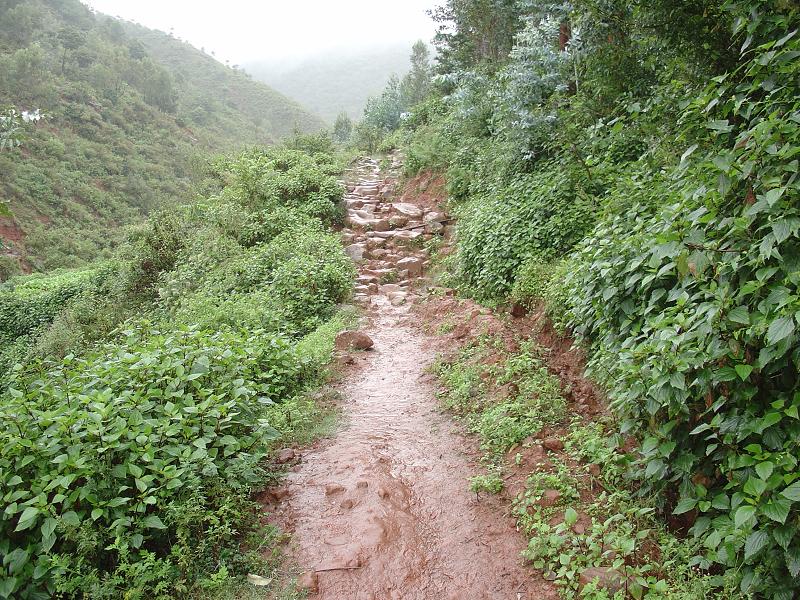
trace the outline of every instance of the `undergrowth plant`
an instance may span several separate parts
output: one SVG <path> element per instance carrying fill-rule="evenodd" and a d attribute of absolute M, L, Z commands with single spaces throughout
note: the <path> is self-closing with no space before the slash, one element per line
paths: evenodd
<path fill-rule="evenodd" d="M 338 166 L 317 139 L 293 141 L 293 147 L 250 151 L 214 162 L 211 173 L 220 183 L 218 193 L 180 209 L 156 213 L 107 264 L 75 272 L 12 279 L 0 289 L 0 337 L 3 341 L 0 401 L 0 598 L 181 598 L 216 593 L 250 572 L 271 572 L 276 560 L 266 560 L 257 536 L 278 543 L 260 522 L 253 494 L 279 477 L 267 464 L 274 446 L 307 439 L 325 425 L 329 403 L 308 393 L 323 381 L 336 333 L 353 319 L 337 307 L 350 297 L 355 270 L 329 226 L 338 218 L 342 188 L 333 176 Z"/>

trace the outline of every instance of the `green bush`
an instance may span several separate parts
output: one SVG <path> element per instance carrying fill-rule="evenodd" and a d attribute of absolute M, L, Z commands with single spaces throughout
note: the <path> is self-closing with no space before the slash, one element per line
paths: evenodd
<path fill-rule="evenodd" d="M 28 334 L 52 321 L 70 300 L 81 294 L 96 290 L 107 274 L 105 269 L 94 267 L 87 269 L 48 274 L 47 276 L 34 276 L 13 278 L 0 286 L 0 337 L 14 338 Z"/>
<path fill-rule="evenodd" d="M 160 330 L 146 323 L 132 324 L 119 341 L 102 346 L 80 358 L 69 356 L 55 365 L 40 364 L 37 372 L 14 381 L 0 404 L 0 492 L 7 502 L 0 521 L 0 551 L 4 557 L 0 588 L 3 597 L 34 598 L 46 592 L 111 597 L 172 598 L 174 590 L 190 587 L 200 572 L 217 569 L 235 547 L 241 510 L 238 506 L 261 481 L 260 462 L 276 433 L 269 423 L 269 405 L 301 390 L 303 366 L 285 339 L 256 332 L 246 334 L 226 328 L 214 333 L 185 328 Z"/>
<path fill-rule="evenodd" d="M 448 2 L 441 19 L 453 32 L 442 35 L 438 98 L 445 111 L 432 115 L 420 108 L 407 150 L 411 172 L 432 164 L 446 169 L 450 199 L 459 218 L 457 264 L 463 291 L 484 301 L 544 299 L 559 329 L 568 323 L 588 349 L 590 373 L 607 391 L 624 432 L 639 436 L 637 485 L 657 498 L 659 509 L 696 537 L 689 545 L 700 549 L 690 565 L 739 586 L 741 595 L 788 600 L 797 596 L 800 569 L 799 506 L 800 316 L 800 211 L 800 102 L 800 41 L 797 3 L 760 0 L 727 0 L 687 3 L 673 1 L 598 3 L 576 0 L 565 14 L 563 5 L 537 1 L 511 11 L 521 29 L 509 54 L 492 59 L 472 46 L 475 39 L 498 41 L 496 30 L 479 20 L 478 1 Z M 453 386 L 453 404 L 467 404 L 475 384 L 473 370 L 464 368 Z M 515 430 L 500 407 L 489 415 L 486 430 Z M 571 25 L 569 44 L 563 45 L 564 24 Z M 554 540 L 550 525 L 541 540 Z"/>
<path fill-rule="evenodd" d="M 786 111 L 797 111 L 800 40 L 786 33 L 785 19 L 750 21 L 749 34 L 765 36 L 736 71 L 713 81 L 682 115 L 687 126 L 709 132 L 703 151 L 689 148 L 675 171 L 669 188 L 656 186 L 649 192 L 662 201 L 660 210 L 639 206 L 602 222 L 579 248 L 577 269 L 568 282 L 573 327 L 592 344 L 591 372 L 609 387 L 613 408 L 624 417 L 624 431 L 642 431 L 642 472 L 645 482 L 659 490 L 679 490 L 665 502 L 675 514 L 691 513 L 692 533 L 704 540 L 705 553 L 695 561 L 701 568 L 723 567 L 741 569 L 741 590 L 787 600 L 795 596 L 800 568 L 798 460 L 800 456 L 800 381 L 797 325 L 800 321 L 798 232 L 800 228 L 800 186 L 795 169 L 800 148 L 800 126 Z"/>
<path fill-rule="evenodd" d="M 479 296 L 489 299 L 503 297 L 512 290 L 516 274 L 529 255 L 551 259 L 564 253 L 583 237 L 591 226 L 594 210 L 592 202 L 582 197 L 575 185 L 563 170 L 554 165 L 539 172 L 512 179 L 506 186 L 487 197 L 478 196 L 466 204 L 459 214 L 458 232 L 459 238 L 458 256 L 460 269 L 467 286 Z"/>

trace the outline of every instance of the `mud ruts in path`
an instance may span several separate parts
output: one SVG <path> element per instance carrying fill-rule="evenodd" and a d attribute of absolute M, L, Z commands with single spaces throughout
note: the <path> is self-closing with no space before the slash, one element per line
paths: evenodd
<path fill-rule="evenodd" d="M 524 567 L 520 555 L 525 540 L 489 497 L 478 500 L 468 487 L 468 478 L 477 472 L 451 420 L 437 411 L 433 387 L 425 371 L 435 355 L 427 339 L 408 316 L 406 307 L 424 281 L 425 256 L 417 239 L 440 233 L 443 215 L 408 203 L 392 203 L 392 179 L 383 179 L 375 161 L 363 160 L 358 166 L 359 180 L 347 196 L 349 228 L 342 231 L 349 253 L 360 265 L 358 299 L 369 309 L 370 325 L 366 330 L 376 345 L 340 385 L 344 423 L 337 435 L 304 452 L 300 463 L 288 477 L 287 494 L 277 516 L 292 535 L 291 552 L 301 567 L 312 573 L 319 592 L 310 596 L 329 600 L 518 599 L 535 600 L 557 598 L 555 591 Z"/>

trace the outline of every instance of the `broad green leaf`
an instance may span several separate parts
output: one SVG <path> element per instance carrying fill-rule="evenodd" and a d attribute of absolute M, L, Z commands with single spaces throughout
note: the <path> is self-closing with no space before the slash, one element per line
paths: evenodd
<path fill-rule="evenodd" d="M 769 518 L 772 520 L 784 524 L 789 514 L 791 506 L 791 502 L 787 499 L 780 496 L 774 496 L 769 502 L 761 507 L 762 512 Z"/>
<path fill-rule="evenodd" d="M 767 461 L 760 463 L 755 467 L 756 472 L 761 479 L 768 480 L 774 469 L 774 463 Z"/>
<path fill-rule="evenodd" d="M 728 314 L 728 319 L 736 323 L 739 323 L 745 325 L 749 325 L 750 321 L 749 312 L 746 306 L 739 306 L 731 310 Z"/>
<path fill-rule="evenodd" d="M 763 197 L 771 207 L 782 197 L 786 190 L 785 187 L 778 188 L 772 189 L 764 193 Z"/>
<path fill-rule="evenodd" d="M 32 527 L 36 523 L 37 517 L 40 511 L 36 506 L 30 506 L 25 508 L 19 519 L 18 524 L 15 531 L 23 531 Z"/>
<path fill-rule="evenodd" d="M 755 507 L 749 505 L 745 505 L 739 507 L 736 511 L 734 519 L 735 526 L 738 530 L 749 520 L 754 517 L 756 511 Z"/>
<path fill-rule="evenodd" d="M 696 507 L 697 500 L 693 498 L 682 498 L 678 503 L 676 507 L 673 511 L 673 515 L 678 515 L 683 514 L 692 510 Z"/>
<path fill-rule="evenodd" d="M 72 511 L 68 511 L 61 516 L 61 518 L 65 524 L 71 526 L 76 527 L 80 525 L 80 519 L 76 512 Z"/>
<path fill-rule="evenodd" d="M 753 366 L 746 364 L 739 364 L 734 367 L 736 372 L 743 381 L 747 380 L 753 370 Z"/>
<path fill-rule="evenodd" d="M 794 333 L 795 327 L 792 317 L 782 317 L 774 320 L 770 325 L 767 334 L 767 342 L 770 344 L 775 344 L 785 339 Z"/>
<path fill-rule="evenodd" d="M 770 539 L 769 532 L 762 530 L 761 530 L 751 532 L 748 536 L 745 543 L 745 560 L 749 559 L 762 550 L 768 545 Z"/>
<path fill-rule="evenodd" d="M 794 502 L 800 501 L 800 481 L 796 481 L 781 492 L 781 495 Z"/>
<path fill-rule="evenodd" d="M 160 529 L 166 529 L 166 527 L 161 520 L 157 515 L 149 515 L 142 520 L 142 524 L 147 528 Z"/>
<path fill-rule="evenodd" d="M 786 550 L 786 562 L 788 571 L 792 577 L 797 578 L 800 574 L 800 547 L 794 546 Z"/>
<path fill-rule="evenodd" d="M 578 513 L 571 507 L 566 509 L 564 519 L 565 524 L 568 526 L 574 525 L 577 521 L 578 517 Z"/>

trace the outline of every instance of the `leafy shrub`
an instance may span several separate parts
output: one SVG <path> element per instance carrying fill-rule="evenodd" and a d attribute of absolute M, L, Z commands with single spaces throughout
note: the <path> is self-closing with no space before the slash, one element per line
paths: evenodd
<path fill-rule="evenodd" d="M 36 597 L 44 591 L 81 592 L 100 598 L 125 589 L 139 597 L 172 597 L 168 587 L 190 584 L 202 569 L 219 566 L 223 550 L 236 541 L 237 506 L 261 480 L 260 462 L 276 432 L 268 424 L 269 405 L 300 390 L 302 366 L 285 340 L 255 332 L 249 335 L 226 329 L 211 333 L 188 329 L 160 331 L 147 323 L 132 325 L 121 340 L 107 344 L 81 358 L 68 357 L 53 366 L 42 364 L 38 373 L 17 380 L 1 400 L 0 490 L 7 503 L 0 524 L 5 571 L 0 584 L 4 597 Z"/>
<path fill-rule="evenodd" d="M 549 168 L 538 173 L 519 177 L 510 181 L 505 187 L 487 197 L 478 197 L 464 207 L 458 227 L 460 269 L 467 285 L 480 296 L 488 298 L 502 297 L 511 291 L 517 271 L 530 254 L 549 259 L 568 251 L 589 229 L 594 210 L 591 202 L 582 199 L 575 186 L 561 169 Z"/>
<path fill-rule="evenodd" d="M 647 206 L 603 222 L 581 246 L 578 269 L 569 283 L 574 328 L 591 341 L 595 354 L 589 366 L 609 386 L 614 408 L 627 418 L 625 430 L 647 428 L 642 447 L 644 478 L 654 487 L 677 486 L 681 501 L 669 503 L 677 515 L 694 512 L 692 532 L 704 540 L 706 551 L 696 562 L 705 569 L 715 564 L 742 570 L 741 590 L 786 599 L 794 597 L 800 572 L 800 540 L 796 530 L 800 484 L 797 478 L 800 393 L 798 386 L 798 246 L 800 185 L 794 167 L 800 143 L 798 121 L 788 112 L 797 110 L 800 41 L 785 20 L 753 15 L 740 23 L 760 43 L 736 71 L 713 81 L 683 116 L 687 126 L 703 128 L 711 136 L 697 160 L 689 148 L 674 175 L 676 193 L 656 188 L 670 200 L 654 213 Z"/>

